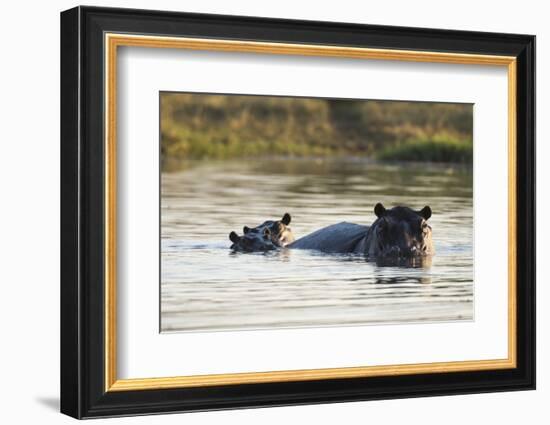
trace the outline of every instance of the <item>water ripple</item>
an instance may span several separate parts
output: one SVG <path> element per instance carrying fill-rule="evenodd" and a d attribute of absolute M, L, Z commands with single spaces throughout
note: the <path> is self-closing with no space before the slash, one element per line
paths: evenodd
<path fill-rule="evenodd" d="M 421 166 L 388 166 L 358 161 L 337 162 L 319 167 L 317 163 L 300 160 L 303 173 L 290 172 L 287 162 L 226 162 L 190 164 L 183 172 L 162 175 L 161 230 L 161 326 L 162 332 L 276 328 L 460 320 L 473 320 L 473 235 L 472 180 L 470 171 Z M 378 202 L 390 205 L 404 204 L 418 209 L 429 204 L 434 212 L 430 220 L 434 234 L 436 252 L 430 268 L 380 267 L 358 255 L 329 255 L 309 251 L 285 250 L 269 253 L 231 254 L 227 235 L 233 230 L 240 233 L 243 225 L 254 226 L 268 219 L 276 219 L 288 211 L 292 216 L 291 228 L 298 237 L 340 220 L 368 224 L 374 219 L 372 208 Z"/>

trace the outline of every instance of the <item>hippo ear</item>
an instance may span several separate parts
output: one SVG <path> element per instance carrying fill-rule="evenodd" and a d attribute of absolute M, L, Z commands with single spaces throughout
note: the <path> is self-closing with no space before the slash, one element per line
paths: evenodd
<path fill-rule="evenodd" d="M 289 213 L 285 213 L 281 221 L 284 225 L 288 225 L 291 221 L 291 217 Z"/>
<path fill-rule="evenodd" d="M 376 216 L 379 218 L 385 215 L 386 211 L 385 207 L 380 203 L 377 203 L 375 206 L 374 211 Z"/>
<path fill-rule="evenodd" d="M 237 243 L 240 239 L 236 232 L 232 231 L 229 235 L 229 239 L 234 243 Z"/>
<path fill-rule="evenodd" d="M 248 226 L 244 226 L 243 229 L 243 233 L 246 234 L 251 230 Z"/>
<path fill-rule="evenodd" d="M 431 217 L 432 213 L 432 211 L 430 207 L 429 206 L 425 206 L 422 210 L 419 211 L 419 215 L 423 217 L 426 221 L 427 220 Z"/>

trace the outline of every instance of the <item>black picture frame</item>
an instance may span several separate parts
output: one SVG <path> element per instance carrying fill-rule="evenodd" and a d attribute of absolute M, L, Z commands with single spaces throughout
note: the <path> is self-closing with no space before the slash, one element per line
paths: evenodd
<path fill-rule="evenodd" d="M 535 36 L 526 35 L 443 30 L 260 18 L 90 7 L 78 7 L 61 12 L 61 412 L 76 418 L 81 418 L 321 403 L 535 389 Z M 105 32 L 130 33 L 288 43 L 513 56 L 517 59 L 517 345 L 517 367 L 512 369 L 301 381 L 115 392 L 105 391 L 104 287 L 105 255 L 104 227 L 105 186 L 104 117 L 104 36 Z"/>

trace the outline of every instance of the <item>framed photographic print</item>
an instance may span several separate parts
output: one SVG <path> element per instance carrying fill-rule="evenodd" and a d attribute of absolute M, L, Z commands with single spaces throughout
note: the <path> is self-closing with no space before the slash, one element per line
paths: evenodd
<path fill-rule="evenodd" d="M 535 385 L 535 235 L 534 36 L 121 9 L 78 7 L 61 13 L 61 255 L 61 412 L 81 418 L 532 389 Z"/>

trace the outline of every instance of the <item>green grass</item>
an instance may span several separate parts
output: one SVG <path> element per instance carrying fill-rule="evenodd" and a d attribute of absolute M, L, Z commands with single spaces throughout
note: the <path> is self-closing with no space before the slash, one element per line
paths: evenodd
<path fill-rule="evenodd" d="M 420 102 L 374 101 L 256 96 L 162 93 L 161 98 L 161 152 L 164 160 L 252 158 L 275 156 L 301 157 L 356 156 L 401 161 L 422 161 L 467 163 L 472 161 L 472 105 Z"/>
<path fill-rule="evenodd" d="M 164 134 L 163 138 L 162 153 L 164 157 L 169 157 L 179 159 L 211 159 L 250 158 L 266 156 L 287 156 L 292 157 L 329 156 L 337 154 L 337 149 L 330 146 L 295 142 L 281 138 L 254 138 L 232 134 L 227 131 L 197 131 L 181 130 L 171 137 Z"/>
<path fill-rule="evenodd" d="M 392 146 L 389 146 L 377 153 L 376 158 L 381 160 L 390 161 L 403 161 L 457 163 L 471 164 L 473 157 L 473 147 L 471 141 L 460 141 L 446 137 L 442 137 L 429 140 L 414 140 Z"/>

